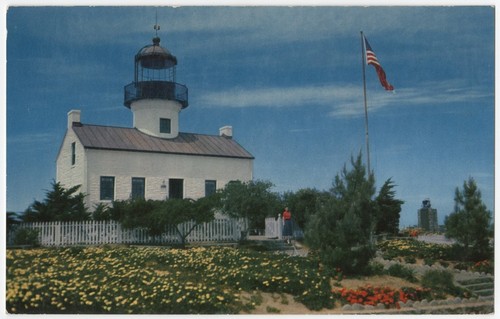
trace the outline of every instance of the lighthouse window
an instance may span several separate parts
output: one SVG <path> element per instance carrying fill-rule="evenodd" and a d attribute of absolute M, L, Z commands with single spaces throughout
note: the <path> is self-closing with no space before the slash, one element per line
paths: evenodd
<path fill-rule="evenodd" d="M 160 133 L 171 133 L 171 120 L 167 118 L 160 118 Z"/>

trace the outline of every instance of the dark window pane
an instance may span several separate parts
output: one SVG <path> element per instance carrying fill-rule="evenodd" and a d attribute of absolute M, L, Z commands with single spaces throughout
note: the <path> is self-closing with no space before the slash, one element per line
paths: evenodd
<path fill-rule="evenodd" d="M 169 182 L 169 198 L 183 199 L 183 179 L 170 179 Z"/>
<path fill-rule="evenodd" d="M 114 185 L 115 179 L 114 177 L 106 176 L 101 176 L 100 181 L 100 200 L 114 200 Z"/>
<path fill-rule="evenodd" d="M 206 180 L 205 183 L 205 196 L 208 196 L 214 194 L 216 191 L 216 181 L 214 180 Z"/>
<path fill-rule="evenodd" d="M 171 133 L 171 120 L 166 118 L 160 118 L 160 133 Z"/>
<path fill-rule="evenodd" d="M 132 193 L 131 195 L 133 199 L 137 198 L 144 199 L 145 197 L 145 178 L 141 178 L 133 177 L 132 180 Z"/>

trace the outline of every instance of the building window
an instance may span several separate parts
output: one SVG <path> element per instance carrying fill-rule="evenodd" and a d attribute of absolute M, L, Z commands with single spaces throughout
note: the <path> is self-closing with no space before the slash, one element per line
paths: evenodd
<path fill-rule="evenodd" d="M 171 133 L 171 120 L 167 118 L 160 118 L 160 133 Z"/>
<path fill-rule="evenodd" d="M 132 177 L 132 190 L 131 195 L 132 199 L 144 199 L 145 197 L 145 178 Z"/>
<path fill-rule="evenodd" d="M 205 183 L 205 196 L 208 196 L 214 194 L 216 191 L 216 181 L 214 180 L 206 180 Z"/>
<path fill-rule="evenodd" d="M 114 194 L 115 178 L 110 176 L 101 176 L 100 179 L 100 200 L 114 200 Z"/>
<path fill-rule="evenodd" d="M 170 179 L 169 182 L 169 198 L 174 199 L 182 199 L 183 197 L 183 179 Z"/>
<path fill-rule="evenodd" d="M 76 144 L 74 141 L 71 145 L 71 165 L 75 165 L 76 161 Z"/>

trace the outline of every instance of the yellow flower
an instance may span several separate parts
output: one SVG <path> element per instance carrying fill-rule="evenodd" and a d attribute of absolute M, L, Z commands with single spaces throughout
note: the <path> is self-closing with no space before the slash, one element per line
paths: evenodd
<path fill-rule="evenodd" d="M 224 297 L 222 296 L 217 296 L 217 298 L 219 301 L 223 301 L 224 299 Z"/>

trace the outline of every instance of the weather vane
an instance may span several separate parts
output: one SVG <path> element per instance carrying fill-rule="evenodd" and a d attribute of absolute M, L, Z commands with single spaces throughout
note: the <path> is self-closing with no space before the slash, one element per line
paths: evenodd
<path fill-rule="evenodd" d="M 157 11 L 156 9 L 155 26 L 154 24 L 155 35 L 157 38 L 158 34 L 158 30 L 160 30 L 160 25 L 158 23 L 158 18 Z"/>

